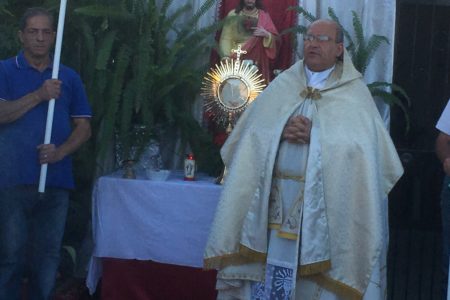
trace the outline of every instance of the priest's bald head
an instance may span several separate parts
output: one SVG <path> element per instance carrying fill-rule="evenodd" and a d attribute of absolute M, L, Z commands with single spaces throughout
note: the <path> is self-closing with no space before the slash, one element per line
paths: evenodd
<path fill-rule="evenodd" d="M 323 71 L 332 67 L 342 55 L 344 50 L 343 39 L 343 32 L 341 26 L 333 20 L 321 19 L 312 23 L 308 28 L 307 32 L 304 36 L 304 61 L 306 65 L 311 71 L 318 72 Z"/>

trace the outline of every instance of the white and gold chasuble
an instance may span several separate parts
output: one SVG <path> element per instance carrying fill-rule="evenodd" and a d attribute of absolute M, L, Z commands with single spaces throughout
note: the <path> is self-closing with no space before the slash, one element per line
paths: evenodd
<path fill-rule="evenodd" d="M 343 63 L 339 62 L 327 77 L 325 85 L 321 86 L 314 80 L 316 74 L 309 74 L 301 61 L 279 75 L 243 113 L 221 151 L 222 157 L 228 171 L 205 251 L 204 267 L 218 269 L 217 286 L 219 299 L 295 299 L 330 299 L 362 299 L 375 286 L 381 286 L 379 272 L 382 268 L 386 246 L 386 195 L 404 171 L 396 151 L 367 88 L 345 52 Z M 311 139 L 309 145 L 294 145 L 279 140 L 287 120 L 298 113 L 312 119 Z M 369 300 L 383 298 L 379 296 Z"/>

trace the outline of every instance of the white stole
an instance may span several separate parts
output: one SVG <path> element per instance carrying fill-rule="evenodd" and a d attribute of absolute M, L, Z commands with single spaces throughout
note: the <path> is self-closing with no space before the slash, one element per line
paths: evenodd
<path fill-rule="evenodd" d="M 323 187 L 323 180 L 321 160 L 320 125 L 319 120 L 316 116 L 317 108 L 315 101 L 321 101 L 307 98 L 292 115 L 301 115 L 310 119 L 312 124 L 309 144 L 294 144 L 283 140 L 280 144 L 274 171 L 274 177 L 270 199 L 269 220 L 270 225 L 267 264 L 292 269 L 292 293 L 290 297 L 294 298 L 296 276 L 299 265 L 306 267 L 306 273 L 314 272 L 314 268 L 307 267 L 330 262 L 330 248 Z M 334 67 L 322 72 L 312 72 L 306 68 L 306 72 L 309 87 L 319 89 L 324 87 L 327 79 Z"/>

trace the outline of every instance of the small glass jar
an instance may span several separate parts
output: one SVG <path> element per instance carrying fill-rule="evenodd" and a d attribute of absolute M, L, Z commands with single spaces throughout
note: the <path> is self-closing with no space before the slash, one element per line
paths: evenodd
<path fill-rule="evenodd" d="M 184 162 L 184 180 L 191 181 L 195 180 L 195 175 L 196 165 L 195 158 L 192 152 L 191 154 L 187 154 L 187 155 Z"/>

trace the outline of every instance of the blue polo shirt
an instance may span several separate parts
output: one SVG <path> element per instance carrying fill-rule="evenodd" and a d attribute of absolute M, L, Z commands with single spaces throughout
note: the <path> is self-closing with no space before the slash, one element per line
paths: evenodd
<path fill-rule="evenodd" d="M 40 164 L 39 165 L 37 146 L 44 143 L 45 128 L 48 108 L 48 100 L 36 106 L 16 121 L 6 124 L 0 124 L 0 188 L 9 187 L 22 184 L 39 184 Z M 76 72 L 64 65 L 60 65 L 58 79 L 62 81 L 61 96 L 55 102 L 53 125 L 52 130 L 51 143 L 58 146 L 65 142 L 72 132 L 72 125 L 71 118 L 78 117 L 91 117 L 91 112 L 83 85 L 79 76 Z M 0 62 L 0 101 L 14 101 L 36 90 L 48 79 L 52 78 L 52 64 L 42 72 L 30 66 L 24 56 L 22 51 L 17 56 Z M 74 185 L 71 158 L 67 157 L 59 162 L 48 165 L 46 186 L 72 189 Z"/>

